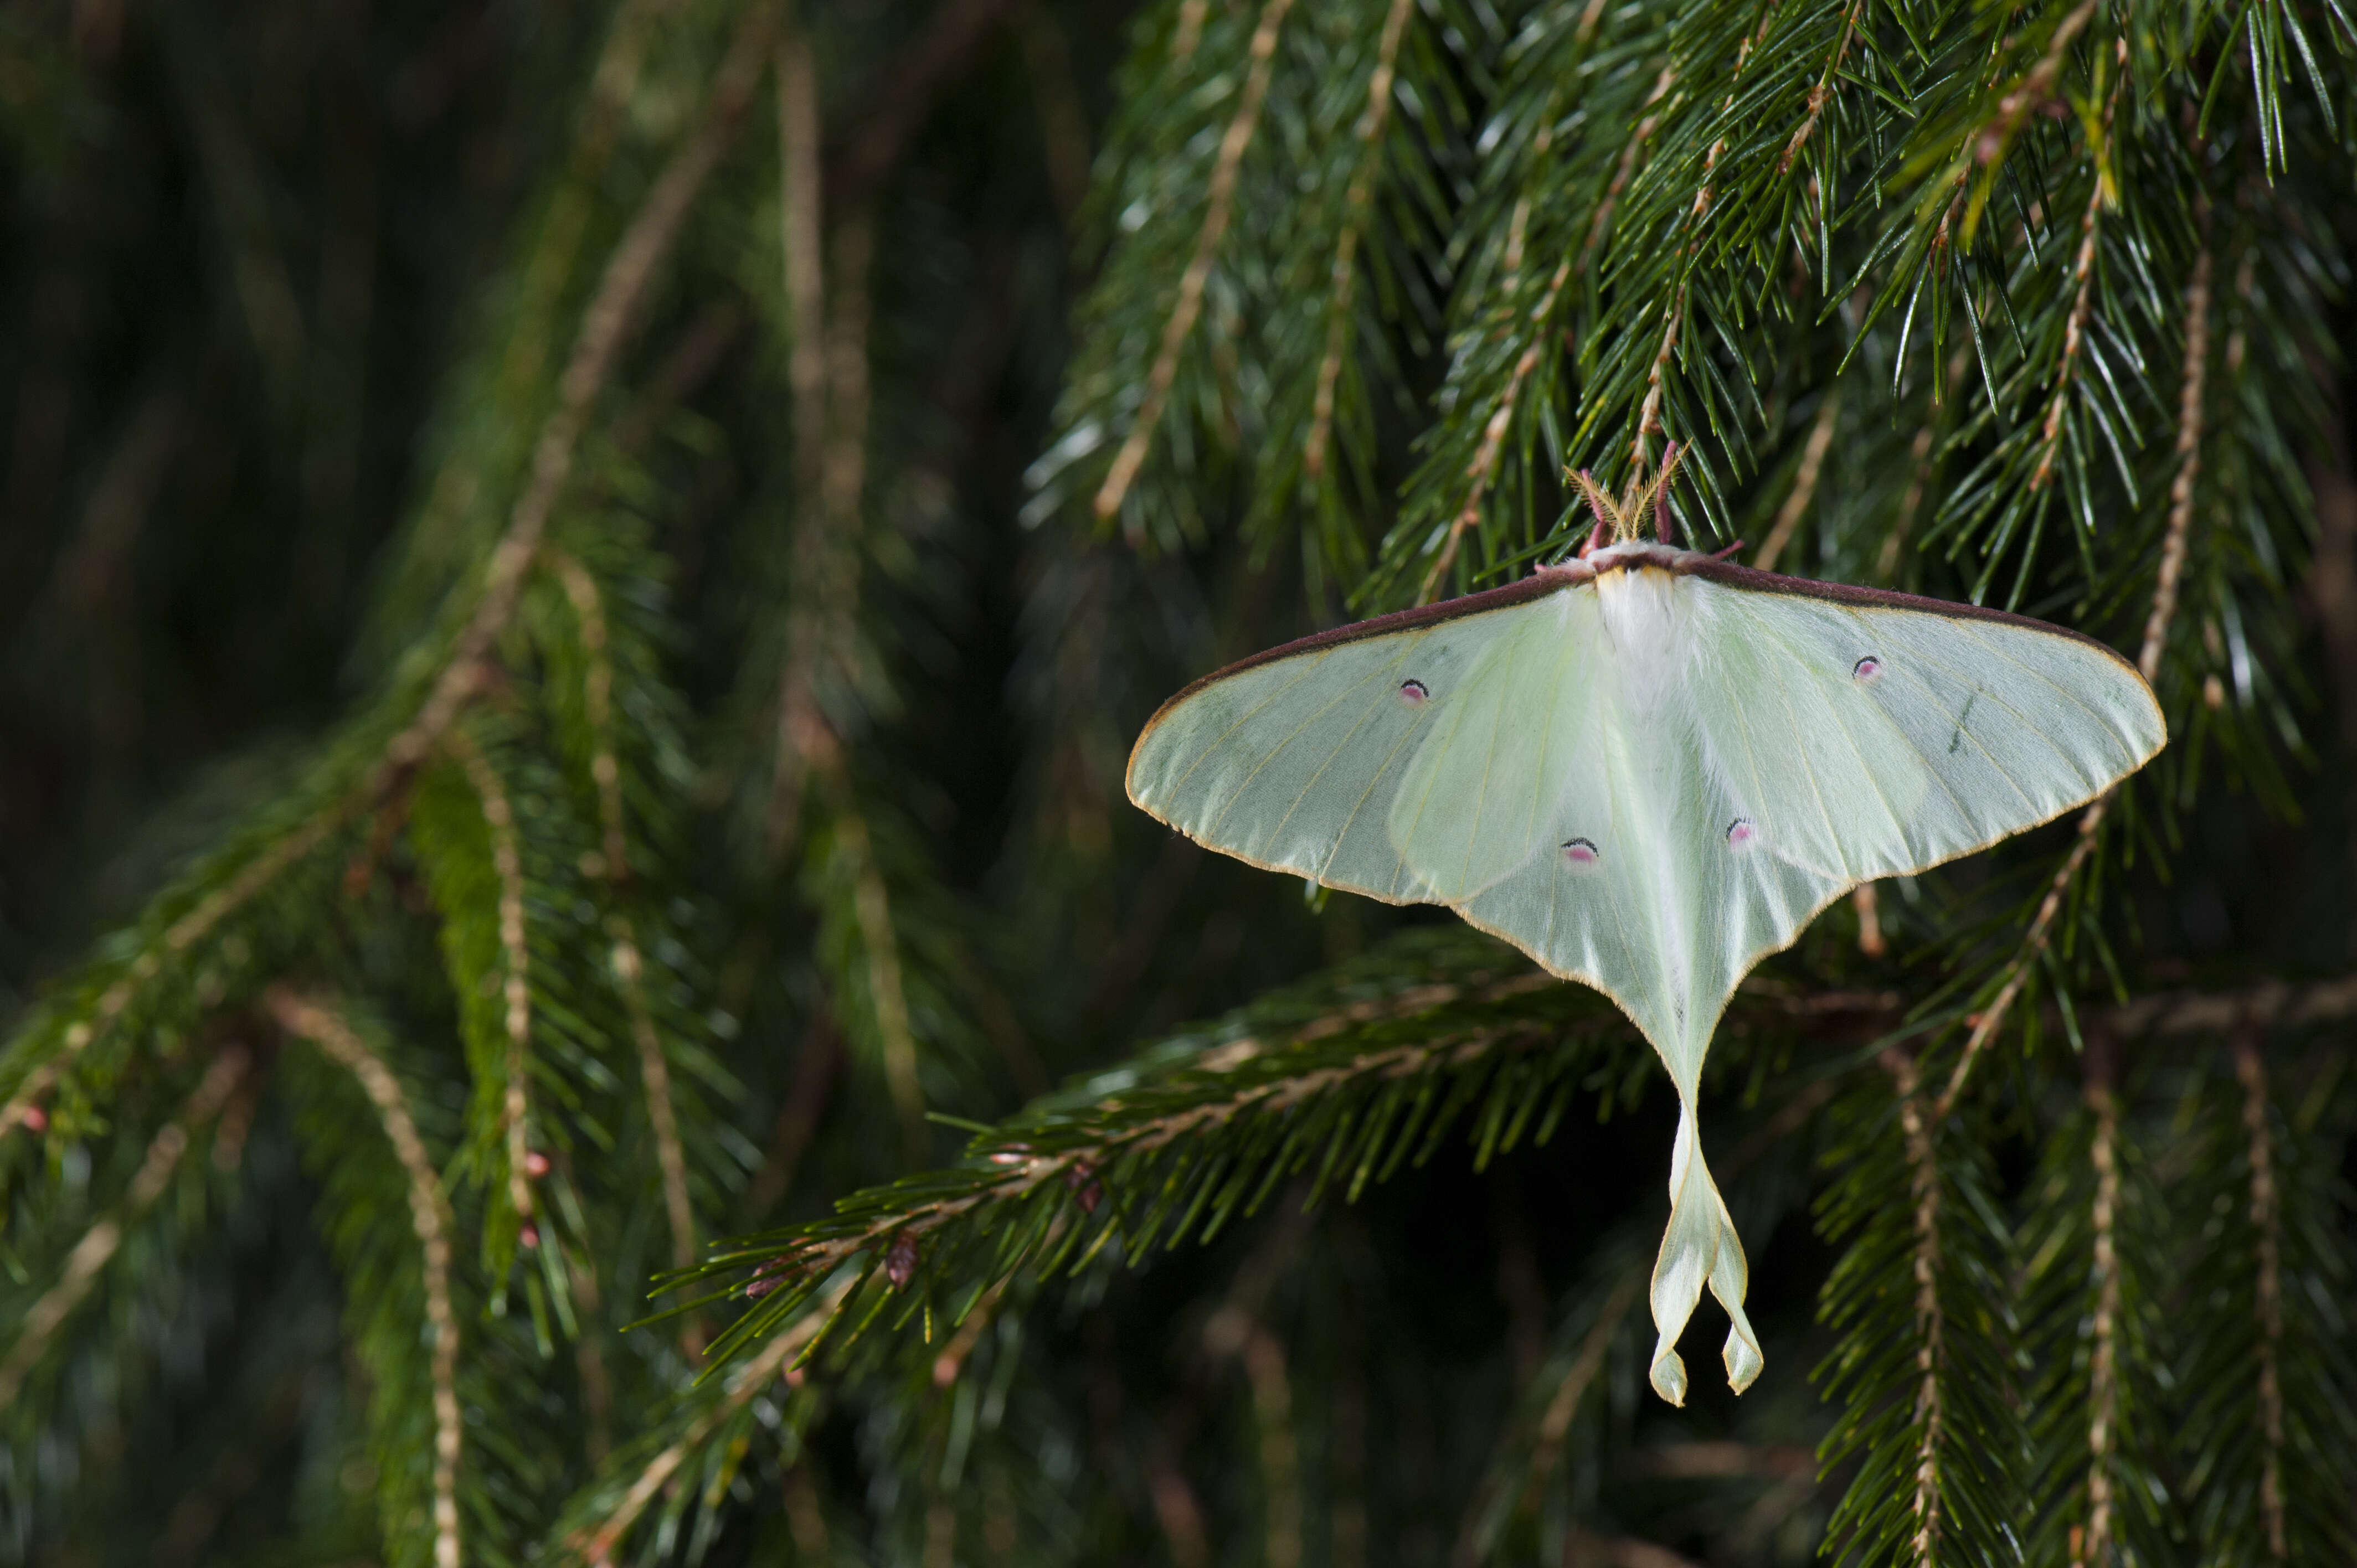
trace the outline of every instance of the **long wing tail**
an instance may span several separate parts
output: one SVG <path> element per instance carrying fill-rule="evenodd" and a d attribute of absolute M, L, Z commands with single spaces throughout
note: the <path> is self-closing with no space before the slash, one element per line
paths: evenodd
<path fill-rule="evenodd" d="M 1673 1210 L 1656 1262 L 1651 1287 L 1651 1304 L 1658 1336 L 1648 1376 L 1656 1391 L 1674 1405 L 1682 1405 L 1687 1384 L 1684 1366 L 1674 1347 L 1696 1306 L 1706 1283 L 1732 1321 L 1722 1354 L 1731 1387 L 1739 1394 L 1756 1379 L 1764 1362 L 1743 1307 L 1749 1275 L 1741 1243 L 1702 1155 L 1690 1096 L 1681 1084 L 1682 1109 L 1670 1179 Z"/>

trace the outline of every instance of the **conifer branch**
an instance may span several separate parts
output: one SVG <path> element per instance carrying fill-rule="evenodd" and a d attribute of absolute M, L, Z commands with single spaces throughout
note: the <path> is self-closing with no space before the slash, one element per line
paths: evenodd
<path fill-rule="evenodd" d="M 28 1113 L 74 1059 L 112 1027 L 146 983 L 161 974 L 166 958 L 177 961 L 341 828 L 356 808 L 356 799 L 349 796 L 313 813 L 274 840 L 212 892 L 166 928 L 160 946 L 146 946 L 100 995 L 86 1015 L 65 1026 L 55 1052 L 32 1069 L 0 1109 L 0 1138 L 26 1121 Z"/>
<path fill-rule="evenodd" d="M 1701 181 L 1687 217 L 1688 228 L 1659 347 L 1647 376 L 1646 392 L 1640 405 L 1631 456 L 1632 477 L 1641 481 L 1649 460 L 1648 435 L 1663 432 L 1660 413 L 1664 393 L 1663 379 L 1678 345 L 1689 294 L 1689 264 L 1701 246 L 1704 231 L 1711 212 L 1717 168 L 1728 143 L 1723 134 L 1714 140 L 1705 157 Z M 1747 35 L 1740 43 L 1718 114 L 1723 120 L 1735 102 L 1737 89 L 1755 43 L 1764 38 L 1773 17 L 1770 13 L 1762 15 L 1759 33 Z"/>
<path fill-rule="evenodd" d="M 1585 251 L 1580 258 L 1569 258 L 1557 265 L 1531 317 L 1535 328 L 1484 429 L 1480 446 L 1467 475 L 1469 484 L 1465 503 L 1450 524 L 1442 547 L 1418 588 L 1417 602 L 1429 603 L 1458 556 L 1464 532 L 1479 521 L 1482 501 L 1503 452 L 1505 443 L 1527 383 L 1549 348 L 1542 324 L 1551 319 L 1567 285 L 1582 271 L 1576 262 L 1585 260 Z"/>
<path fill-rule="evenodd" d="M 565 1538 L 560 1546 L 573 1560 L 588 1564 L 606 1564 L 649 1504 L 666 1488 L 684 1463 L 722 1423 L 778 1381 L 794 1357 L 812 1343 L 854 1283 L 847 1279 L 832 1283 L 813 1305 L 726 1380 L 721 1391 L 703 1398 L 680 1434 L 649 1457 L 623 1495 L 595 1523 Z"/>
<path fill-rule="evenodd" d="M 436 1568 L 458 1568 L 462 1559 L 457 1487 L 463 1444 L 463 1423 L 457 1390 L 459 1331 L 451 1299 L 452 1234 L 455 1224 L 443 1186 L 409 1110 L 401 1083 L 345 1019 L 326 1002 L 304 995 L 283 983 L 274 983 L 263 994 L 264 1007 L 285 1033 L 311 1043 L 356 1079 L 378 1113 L 386 1136 L 408 1178 L 412 1225 L 420 1245 L 427 1332 L 432 1352 L 431 1387 L 436 1432 L 432 1481 Z"/>
<path fill-rule="evenodd" d="M 2157 677 L 2177 605 L 2179 585 L 2193 515 L 2194 481 L 2199 470 L 2210 318 L 2211 257 L 2205 236 L 2187 293 L 2185 357 L 2176 449 L 2180 456 L 2155 589 L 2136 666 L 2148 682 Z M 2075 878 L 2095 848 L 2098 832 L 2120 787 L 2116 785 L 2093 801 L 2080 820 L 2077 842 L 2052 880 L 1994 999 L 1974 1018 L 1966 1044 L 1939 1100 L 1936 1113 L 1942 1120 L 1953 1109 L 1972 1067 L 2005 1021 L 2050 939 L 2051 927 Z M 2084 303 L 2084 292 L 2072 308 L 2075 321 Z M 2091 205 L 2087 222 L 2095 220 Z"/>
<path fill-rule="evenodd" d="M 2170 508 L 2164 537 L 2154 596 L 2138 659 L 2138 670 L 2148 684 L 2157 681 L 2176 606 L 2194 510 L 2196 484 L 2201 471 L 2204 383 L 2208 351 L 2212 258 L 2205 232 L 2187 294 L 2185 360 L 2175 451 L 2180 462 L 2170 489 Z M 2201 213 L 2207 218 L 2206 201 Z"/>
<path fill-rule="evenodd" d="M 2244 1123 L 2249 1141 L 2248 1157 L 2250 1171 L 2249 1219 L 2256 1244 L 2255 1315 L 2257 1322 L 2257 1399 L 2263 1452 L 2259 1505 L 2268 1553 L 2277 1563 L 2288 1559 L 2282 1458 L 2285 1441 L 2284 1404 L 2279 1365 L 2283 1337 L 2281 1245 L 2266 1079 L 2255 1029 L 2239 1030 L 2233 1041 L 2234 1068 L 2245 1095 Z"/>
<path fill-rule="evenodd" d="M 1503 456 L 1506 443 L 1528 383 L 1549 349 L 1548 330 L 1569 284 L 1586 277 L 1601 245 L 1612 214 L 1663 115 L 1659 106 L 1677 79 L 1674 60 L 1663 68 L 1645 101 L 1645 108 L 1593 213 L 1580 251 L 1559 263 L 1527 317 L 1531 333 L 1483 429 L 1476 456 L 1465 472 L 1470 487 L 1449 525 L 1440 550 L 1418 587 L 1417 603 L 1429 603 L 1458 554 L 1464 534 L 1480 521 L 1483 500 Z M 1501 289 L 1510 306 L 1518 283 L 1519 243 L 1509 246 L 1509 266 Z"/>
<path fill-rule="evenodd" d="M 2063 421 L 2085 334 L 2093 296 L 2093 271 L 2101 215 L 2107 193 L 2101 178 L 2093 181 L 2081 227 L 2081 240 L 2072 272 L 2073 301 L 2067 318 L 2061 355 L 2054 373 L 2050 402 L 2042 427 L 2039 455 L 2028 483 L 2029 493 L 2035 496 L 2047 483 L 2061 446 Z"/>
<path fill-rule="evenodd" d="M 1864 0 L 1854 0 L 1845 14 L 1836 47 L 1818 82 L 1808 94 L 1806 113 L 1802 124 L 1795 131 L 1778 163 L 1777 173 L 1781 177 L 1788 173 L 1815 129 L 1832 90 L 1832 81 L 1840 70 L 1856 30 Z"/>
<path fill-rule="evenodd" d="M 1391 110 L 1397 55 L 1414 0 L 1393 0 L 1380 36 L 1376 61 L 1369 79 L 1368 100 L 1353 134 L 1360 149 L 1344 200 L 1344 216 L 1330 273 L 1328 332 L 1316 379 L 1310 428 L 1305 443 L 1304 471 L 1314 479 L 1323 475 L 1335 410 L 1336 392 L 1350 330 L 1357 279 L 1356 254 L 1372 199 L 1375 175 L 1383 157 L 1383 134 Z"/>
<path fill-rule="evenodd" d="M 1234 189 L 1243 157 L 1256 130 L 1273 71 L 1279 33 L 1295 0 L 1265 0 L 1249 47 L 1249 67 L 1238 107 L 1222 140 L 1206 192 L 1206 215 L 1146 383 L 1145 396 L 1129 432 L 1094 499 L 1092 509 L 1101 524 L 1117 517 L 1157 431 L 1182 351 L 1200 315 L 1204 292 L 1232 215 Z"/>
<path fill-rule="evenodd" d="M 384 753 L 386 769 L 395 777 L 409 772 L 428 756 L 477 689 L 479 665 L 510 619 L 551 517 L 566 488 L 594 407 L 640 321 L 648 291 L 678 240 L 694 201 L 733 144 L 766 64 L 777 16 L 777 0 L 759 0 L 742 17 L 716 76 L 700 120 L 663 168 L 617 246 L 584 316 L 574 350 L 558 382 L 558 406 L 540 430 L 524 489 L 511 510 L 506 531 L 490 554 L 474 608 L 455 639 L 420 710 Z"/>
<path fill-rule="evenodd" d="M 82 1235 L 70 1253 L 56 1283 L 27 1311 L 5 1357 L 0 1359 L 0 1410 L 10 1406 L 55 1334 L 91 1289 L 121 1246 L 126 1228 L 160 1198 L 186 1152 L 192 1134 L 219 1114 L 252 1064 L 244 1050 L 231 1046 L 218 1055 L 175 1116 L 154 1137 L 122 1200 Z"/>
<path fill-rule="evenodd" d="M 688 1187 L 685 1158 L 671 1085 L 670 1069 L 647 1003 L 642 961 L 630 920 L 618 913 L 612 920 L 614 970 L 620 983 L 647 1096 L 649 1118 L 654 1133 L 675 1267 L 689 1267 L 696 1254 L 696 1239 Z"/>
<path fill-rule="evenodd" d="M 2099 1041 L 2089 1050 L 2087 1100 L 2094 1120 L 2089 1155 L 2095 1183 L 2090 1214 L 2096 1295 L 2092 1316 L 2087 1474 L 2088 1519 L 2083 1530 L 2072 1531 L 2072 1568 L 2110 1563 L 2113 1557 L 2113 1450 L 2119 1400 L 2118 1339 L 2121 1307 L 2120 1263 L 2115 1231 L 2119 1200 L 2117 1101 L 2109 1079 L 2108 1046 Z"/>
<path fill-rule="evenodd" d="M 529 946 L 525 926 L 524 876 L 513 811 L 502 781 L 464 728 L 452 731 L 449 744 L 474 789 L 490 837 L 490 856 L 498 888 L 497 908 L 499 939 L 503 959 L 503 1025 L 507 1037 L 502 1125 L 507 1156 L 509 1200 L 526 1229 L 527 1244 L 533 1244 L 535 1204 L 528 1169 L 532 1149 L 528 1078 L 532 1022 Z"/>
<path fill-rule="evenodd" d="M 833 536 L 835 521 L 822 512 L 829 419 L 818 88 L 810 44 L 800 28 L 789 28 L 779 48 L 778 80 L 782 266 L 786 314 L 790 328 L 788 364 L 794 505 L 793 594 L 808 602 L 788 628 L 785 668 L 780 672 L 765 837 L 772 860 L 781 858 L 799 826 L 808 760 L 826 748 L 822 719 L 816 711 L 812 664 L 824 650 L 810 619 L 843 598 L 834 585 L 836 558 L 846 547 Z"/>
<path fill-rule="evenodd" d="M 618 897 L 607 917 L 607 929 L 614 942 L 612 960 L 637 1053 L 661 1173 L 674 1267 L 689 1267 L 695 1258 L 696 1241 L 683 1144 L 680 1134 L 669 1065 L 647 999 L 644 969 L 634 922 Z M 591 775 L 598 798 L 601 846 L 598 871 L 610 888 L 626 894 L 630 883 L 630 865 L 612 710 L 612 665 L 602 596 L 591 574 L 569 553 L 554 553 L 551 561 L 579 621 L 584 658 L 584 711 L 591 739 Z"/>
<path fill-rule="evenodd" d="M 1912 1198 L 1914 1246 L 1911 1256 L 1919 1379 L 1913 1417 L 1920 1429 L 1914 1464 L 1912 1561 L 1921 1568 L 1932 1568 L 1936 1562 L 1941 1519 L 1945 1434 L 1943 1423 L 1943 1346 L 1945 1320 L 1937 1285 L 1941 1259 L 1941 1181 L 1932 1133 L 1937 1120 L 1925 1118 L 1921 1080 L 1913 1058 L 1903 1051 L 1887 1050 L 1881 1058 L 1896 1083 Z"/>

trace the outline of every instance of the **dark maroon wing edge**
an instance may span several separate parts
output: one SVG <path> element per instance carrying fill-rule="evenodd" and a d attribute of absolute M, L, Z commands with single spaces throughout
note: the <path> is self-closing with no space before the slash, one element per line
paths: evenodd
<path fill-rule="evenodd" d="M 1211 684 L 1256 667 L 1308 652 L 1512 606 L 1576 585 L 1564 577 L 1534 575 L 1500 587 L 1391 613 L 1364 621 L 1340 626 L 1256 653 L 1197 679 L 1161 704 L 1141 731 L 1132 753 L 1174 707 Z"/>
<path fill-rule="evenodd" d="M 2026 616 L 1960 602 L 1772 574 L 1688 553 L 1680 553 L 1684 559 L 1673 569 L 1736 589 L 1788 595 L 1853 606 L 1902 609 L 1963 619 L 1991 621 L 2078 640 L 2141 677 L 2135 665 L 2112 646 L 2081 632 Z M 1535 574 L 1506 585 L 1331 628 L 1255 654 L 1197 679 L 1163 703 L 1138 735 L 1140 745 L 1171 709 L 1211 684 L 1264 664 L 1330 647 L 1505 607 L 1581 585 L 1562 576 Z"/>
<path fill-rule="evenodd" d="M 1727 563 L 1704 560 L 1686 569 L 1687 574 L 1738 589 L 1791 595 L 1852 606 L 1903 609 L 1962 619 L 1991 621 L 2074 639 L 2106 655 L 2133 672 L 2136 665 L 2108 644 L 2079 631 L 2032 618 L 1984 607 L 1891 591 L 1867 588 L 1777 575 Z"/>

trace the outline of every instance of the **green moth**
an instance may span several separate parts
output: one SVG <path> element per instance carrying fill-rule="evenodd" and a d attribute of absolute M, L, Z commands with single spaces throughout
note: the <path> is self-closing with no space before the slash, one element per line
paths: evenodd
<path fill-rule="evenodd" d="M 1955 603 L 1773 575 L 1633 532 L 1674 463 L 1667 457 L 1653 488 L 1616 507 L 1578 475 L 1600 522 L 1580 554 L 1512 585 L 1327 631 L 1265 652 L 1197 681 L 1162 706 L 1136 742 L 1126 772 L 1131 800 L 1190 839 L 1245 861 L 1389 902 L 1444 904 L 1560 975 L 1600 989 L 1655 1046 L 1683 1101 L 1669 1179 L 1673 1208 L 1652 1282 L 1653 1388 L 1680 1404 L 1686 1375 L 1674 1347 L 1706 1283 L 1732 1320 L 1723 1360 L 1738 1393 L 1757 1377 L 1762 1359 L 1743 1309 L 1747 1275 L 1742 1246 L 1702 1156 L 1694 1110 L 1707 1046 L 1729 994 L 1754 963 L 1791 944 L 1818 911 L 1861 882 L 1923 870 L 2045 822 L 2096 796 L 2153 757 L 2167 739 L 2161 711 L 2137 671 L 2104 644 L 2035 619 Z"/>

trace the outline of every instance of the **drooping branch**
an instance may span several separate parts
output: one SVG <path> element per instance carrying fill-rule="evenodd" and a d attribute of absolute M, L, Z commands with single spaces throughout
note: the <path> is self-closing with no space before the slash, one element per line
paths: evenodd
<path fill-rule="evenodd" d="M 503 1024 L 508 1039 L 502 1122 L 507 1156 L 509 1200 L 524 1224 L 530 1228 L 535 1211 L 528 1167 L 531 1150 L 528 1075 L 532 1023 L 529 944 L 526 932 L 524 877 L 513 810 L 499 774 L 464 729 L 453 731 L 449 741 L 476 794 L 490 837 L 491 861 L 498 886 L 497 920 L 503 961 Z"/>
<path fill-rule="evenodd" d="M 2186 295 L 2186 344 L 2176 450 L 2180 457 L 2150 611 L 2136 664 L 2147 682 L 2157 677 L 2177 607 L 2179 584 L 2193 517 L 2204 409 L 2203 392 L 2209 346 L 2212 274 L 2209 248 L 2203 243 Z M 2099 831 L 2120 786 L 2115 785 L 2093 800 L 2080 820 L 2078 840 L 2051 882 L 1994 999 L 1980 1012 L 1938 1103 L 1938 1114 L 1943 1118 L 1954 1106 L 1973 1066 L 2003 1024 L 2050 940 L 2052 927 L 2073 882 L 2096 846 Z M 2084 293 L 2074 308 L 2074 323 L 2084 302 Z"/>
<path fill-rule="evenodd" d="M 1103 523 L 1117 516 L 1157 430 L 1182 351 L 1199 318 L 1205 290 L 1232 216 L 1234 192 L 1243 156 L 1254 139 L 1273 72 L 1280 31 L 1295 0 L 1265 0 L 1249 47 L 1250 64 L 1238 106 L 1221 142 L 1207 188 L 1205 216 L 1189 264 L 1182 275 L 1136 417 L 1092 503 L 1095 516 Z"/>
<path fill-rule="evenodd" d="M 622 1497 L 592 1526 L 562 1541 L 561 1549 L 574 1561 L 588 1564 L 608 1563 L 634 1523 L 716 1427 L 757 1396 L 773 1388 L 793 1358 L 812 1342 L 850 1287 L 848 1280 L 836 1283 L 794 1323 L 778 1334 L 727 1380 L 725 1391 L 708 1401 L 677 1438 L 651 1456 Z"/>
<path fill-rule="evenodd" d="M 690 1267 L 697 1252 L 694 1217 L 669 1067 L 647 997 L 643 961 L 633 919 L 619 897 L 608 909 L 606 927 L 614 942 L 612 961 L 638 1056 L 662 1179 L 674 1267 Z M 630 865 L 612 711 L 612 665 L 603 599 L 592 575 L 570 553 L 557 553 L 552 563 L 579 621 L 584 656 L 584 710 L 591 738 L 591 776 L 598 796 L 601 845 L 598 871 L 611 887 L 627 894 L 630 880 Z"/>
<path fill-rule="evenodd" d="M 0 1359 L 0 1410 L 9 1406 L 58 1330 L 97 1282 L 98 1277 L 121 1247 L 126 1226 L 150 1208 L 162 1195 L 187 1150 L 191 1135 L 221 1112 L 251 1065 L 246 1051 L 231 1046 L 220 1053 L 175 1115 L 154 1137 L 121 1202 L 85 1232 L 71 1251 L 57 1281 L 25 1314 L 6 1357 Z"/>
<path fill-rule="evenodd" d="M 547 525 L 570 479 L 580 442 L 588 427 L 596 404 L 642 317 L 647 294 L 676 243 L 697 197 L 734 143 L 767 62 L 777 21 L 777 0 L 766 0 L 745 12 L 714 81 L 702 118 L 663 168 L 616 248 L 584 316 L 574 352 L 558 381 L 558 406 L 542 427 L 526 481 L 503 535 L 490 553 L 475 608 L 457 636 L 418 714 L 386 750 L 385 763 L 394 773 L 413 769 L 436 746 L 476 688 L 479 664 L 510 618 Z"/>
<path fill-rule="evenodd" d="M 387 744 L 356 786 L 280 835 L 166 930 L 162 947 L 143 950 L 83 1016 L 65 1027 L 56 1053 L 34 1068 L 0 1109 L 0 1136 L 13 1129 L 74 1058 L 113 1026 L 143 987 L 162 972 L 165 959 L 181 956 L 429 757 L 480 685 L 482 663 L 510 620 L 549 521 L 565 490 L 594 407 L 642 317 L 647 294 L 682 231 L 692 206 L 733 142 L 766 61 L 776 18 L 776 0 L 762 0 L 739 23 L 698 124 L 667 164 L 618 245 L 584 317 L 575 350 L 559 382 L 558 406 L 542 428 L 527 480 L 500 540 L 490 553 L 472 612 L 451 643 L 414 715 Z"/>
<path fill-rule="evenodd" d="M 1384 131 L 1392 105 L 1396 58 L 1414 0 L 1393 0 L 1379 41 L 1376 61 L 1369 80 L 1368 99 L 1353 134 L 1360 149 L 1344 200 L 1344 218 L 1330 272 L 1328 333 L 1316 380 L 1310 428 L 1304 446 L 1304 471 L 1314 478 L 1323 474 L 1335 410 L 1336 393 L 1351 325 L 1357 276 L 1356 255 L 1372 199 L 1375 175 L 1382 163 Z"/>
<path fill-rule="evenodd" d="M 431 1347 L 431 1381 L 436 1435 L 432 1479 L 436 1568 L 459 1568 L 462 1557 L 456 1482 L 463 1448 L 463 1424 L 456 1384 L 460 1337 L 449 1291 L 454 1221 L 439 1176 L 413 1118 L 399 1080 L 339 1013 L 323 1000 L 308 997 L 280 982 L 267 988 L 263 998 L 265 1009 L 287 1034 L 308 1042 L 352 1075 L 371 1101 L 408 1181 L 412 1224 L 419 1242 L 427 1332 Z"/>

